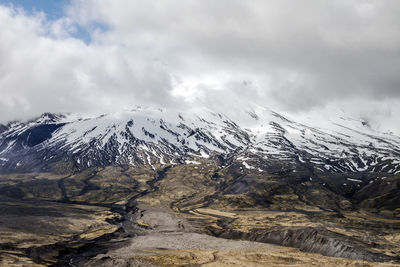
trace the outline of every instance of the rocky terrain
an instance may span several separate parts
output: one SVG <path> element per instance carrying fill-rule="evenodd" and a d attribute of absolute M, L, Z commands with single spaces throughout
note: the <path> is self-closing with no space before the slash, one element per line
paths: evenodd
<path fill-rule="evenodd" d="M 269 109 L 255 106 L 251 110 L 242 112 L 240 122 L 236 122 L 224 115 L 207 110 L 197 110 L 184 114 L 179 112 L 148 108 L 138 108 L 118 113 L 93 116 L 74 114 L 44 114 L 40 117 L 27 122 L 11 122 L 1 127 L 0 136 L 0 166 L 2 172 L 11 172 L 44 171 L 59 172 L 79 171 L 92 167 L 102 167 L 112 165 L 146 166 L 152 168 L 157 164 L 183 164 L 199 158 L 219 157 L 242 162 L 244 168 L 254 168 L 262 171 L 267 167 L 275 167 L 278 171 L 282 166 L 292 170 L 311 170 L 330 174 L 337 173 L 358 173 L 362 182 L 368 182 L 372 177 L 365 177 L 367 173 L 383 173 L 391 175 L 400 173 L 400 137 L 393 134 L 377 132 L 370 127 L 367 121 L 339 117 L 332 120 L 317 121 L 311 126 L 293 121 Z M 347 180 L 351 184 L 357 183 L 357 179 Z"/>
<path fill-rule="evenodd" d="M 125 113 L 86 117 L 73 114 L 47 114 L 28 122 L 12 122 L 0 128 L 0 265 L 9 266 L 281 266 L 289 265 L 306 266 L 399 266 L 400 260 L 400 138 L 394 135 L 373 131 L 366 122 L 341 118 L 312 127 L 286 118 L 267 109 L 246 112 L 244 116 L 252 123 L 235 122 L 224 115 L 207 111 L 194 114 L 182 114 L 153 109 L 136 109 Z"/>

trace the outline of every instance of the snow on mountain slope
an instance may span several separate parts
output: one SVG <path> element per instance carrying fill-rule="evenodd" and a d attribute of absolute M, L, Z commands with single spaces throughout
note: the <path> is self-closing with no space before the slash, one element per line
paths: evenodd
<path fill-rule="evenodd" d="M 222 154 L 246 147 L 250 142 L 248 133 L 241 129 L 232 121 L 222 115 L 209 112 L 204 113 L 202 117 L 194 114 L 184 114 L 173 112 L 168 112 L 158 109 L 138 109 L 119 113 L 102 115 L 97 117 L 80 117 L 75 114 L 65 115 L 54 115 L 54 120 L 49 121 L 46 114 L 34 121 L 26 123 L 11 123 L 8 130 L 1 134 L 0 157 L 6 158 L 8 162 L 2 163 L 4 167 L 14 164 L 19 168 L 26 161 L 36 161 L 73 160 L 79 167 L 101 166 L 112 164 L 142 164 L 151 166 L 155 163 L 171 163 L 182 158 L 195 156 L 204 157 L 217 153 Z M 32 142 L 32 139 L 39 139 L 44 142 Z M 47 125 L 48 131 L 40 131 Z"/>
<path fill-rule="evenodd" d="M 339 122 L 330 122 L 329 128 L 317 127 L 311 127 L 287 119 L 276 113 L 272 112 L 275 118 L 270 118 L 256 129 L 257 139 L 251 149 L 254 153 L 258 153 L 266 157 L 286 159 L 304 163 L 306 162 L 313 165 L 318 169 L 322 171 L 340 172 L 381 171 L 392 173 L 400 172 L 399 166 L 400 145 L 399 138 L 395 136 L 375 132 L 368 128 L 362 129 L 357 124 L 352 124 L 347 121 Z"/>
<path fill-rule="evenodd" d="M 44 114 L 38 119 L 28 122 L 13 122 L 3 127 L 0 133 L 0 170 L 6 171 L 15 170 L 45 170 L 58 162 L 69 162 L 69 168 L 82 169 L 93 166 L 103 166 L 113 164 L 145 165 L 153 167 L 157 164 L 169 164 L 190 162 L 200 157 L 227 156 L 234 156 L 238 161 L 242 161 L 245 168 L 263 170 L 263 165 L 256 160 L 261 159 L 265 162 L 281 161 L 294 166 L 303 165 L 322 172 L 344 173 L 349 172 L 383 172 L 391 174 L 400 173 L 400 138 L 394 135 L 381 133 L 371 130 L 366 122 L 339 117 L 334 120 L 319 121 L 312 126 L 290 120 L 268 109 L 258 107 L 242 114 L 245 119 L 240 125 L 224 115 L 205 110 L 199 110 L 183 113 L 174 111 L 148 108 L 139 108 L 122 112 L 97 116 L 87 116 L 76 114 Z"/>

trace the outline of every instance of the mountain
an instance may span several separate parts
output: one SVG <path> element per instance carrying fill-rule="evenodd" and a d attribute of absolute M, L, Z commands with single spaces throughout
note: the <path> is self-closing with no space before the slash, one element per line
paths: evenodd
<path fill-rule="evenodd" d="M 341 173 L 384 173 L 389 175 L 400 173 L 400 138 L 392 134 L 381 133 L 371 130 L 366 122 L 348 119 L 341 117 L 336 121 L 325 121 L 323 126 L 298 123 L 268 109 L 245 112 L 250 127 L 246 127 L 222 114 L 204 110 L 188 113 L 146 108 L 138 108 L 125 112 L 95 116 L 84 116 L 76 114 L 54 114 L 46 113 L 36 119 L 26 122 L 12 122 L 0 128 L 0 166 L 2 172 L 21 171 L 42 171 L 70 169 L 82 170 L 89 167 L 115 165 L 144 165 L 154 168 L 155 165 L 176 164 L 195 161 L 200 158 L 218 157 L 242 162 L 244 168 L 256 168 L 261 172 L 278 162 L 279 167 L 290 168 L 294 172 L 306 168 L 318 172 Z"/>
<path fill-rule="evenodd" d="M 338 259 L 321 258 L 304 252 L 319 253 L 326 256 L 354 259 L 377 263 L 382 262 L 398 264 L 400 247 L 400 139 L 397 135 L 375 131 L 368 121 L 349 118 L 343 114 L 328 118 L 312 118 L 307 122 L 286 117 L 267 108 L 252 107 L 238 111 L 234 118 L 220 113 L 202 109 L 182 112 L 152 108 L 138 108 L 127 111 L 95 116 L 76 114 L 45 114 L 31 121 L 14 121 L 0 127 L 0 218 L 3 236 L 11 237 L 0 243 L 0 265 L 13 265 L 17 257 L 22 266 L 70 265 L 79 266 L 107 266 L 114 262 L 124 263 L 144 260 L 141 243 L 149 252 L 147 261 L 163 266 L 170 262 L 181 262 L 174 266 L 189 265 L 183 260 L 197 258 L 199 262 L 240 260 L 246 258 L 244 265 L 260 261 L 261 256 L 267 262 L 282 261 L 303 266 L 325 264 L 328 259 L 336 267 Z M 275 248 L 278 256 L 269 255 L 272 250 L 264 249 L 254 252 L 260 244 L 254 241 L 298 248 L 289 255 L 283 247 Z M 228 243 L 235 247 L 242 242 L 227 239 L 247 240 L 248 251 L 235 250 L 225 255 L 224 249 L 215 252 L 215 248 Z M 197 249 L 187 254 L 187 243 Z M 217 245 L 209 247 L 213 241 Z"/>

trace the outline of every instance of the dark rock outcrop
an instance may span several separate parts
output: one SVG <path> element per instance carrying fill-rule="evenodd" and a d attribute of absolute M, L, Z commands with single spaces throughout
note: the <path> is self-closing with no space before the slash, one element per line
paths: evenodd
<path fill-rule="evenodd" d="M 308 252 L 319 253 L 326 256 L 339 257 L 378 262 L 394 260 L 398 260 L 383 254 L 372 252 L 367 248 L 346 236 L 331 232 L 323 229 L 319 229 L 311 227 L 298 227 L 264 233 L 260 231 L 251 232 L 247 233 L 231 231 L 223 232 L 218 235 L 222 237 L 248 240 L 298 248 L 302 251 Z"/>

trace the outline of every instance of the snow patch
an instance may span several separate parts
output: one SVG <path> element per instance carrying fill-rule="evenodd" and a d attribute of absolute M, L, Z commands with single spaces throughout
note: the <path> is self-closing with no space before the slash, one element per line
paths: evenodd
<path fill-rule="evenodd" d="M 202 163 L 196 161 L 190 160 L 186 160 L 185 163 L 188 164 L 194 164 L 198 165 Z"/>
<path fill-rule="evenodd" d="M 247 162 L 243 161 L 242 163 L 246 169 L 254 169 L 254 167 L 249 165 Z"/>
<path fill-rule="evenodd" d="M 348 182 L 349 181 L 355 182 L 362 183 L 362 180 L 350 178 L 347 178 Z"/>

